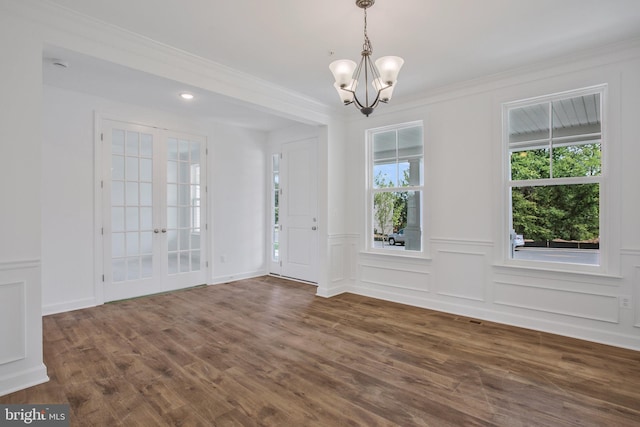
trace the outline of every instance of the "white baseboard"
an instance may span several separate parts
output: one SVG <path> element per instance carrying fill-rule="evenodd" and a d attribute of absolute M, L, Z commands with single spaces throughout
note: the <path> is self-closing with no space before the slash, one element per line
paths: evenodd
<path fill-rule="evenodd" d="M 234 274 L 233 275 L 219 276 L 214 277 L 211 284 L 214 285 L 231 282 L 264 276 L 267 274 L 265 271 L 256 271 L 252 272 L 249 272 Z"/>
<path fill-rule="evenodd" d="M 0 378 L 0 396 L 6 395 L 23 389 L 47 382 L 49 379 L 45 364 L 41 364 L 38 366 L 28 370 L 11 374 Z"/>
<path fill-rule="evenodd" d="M 42 314 L 43 316 L 61 313 L 71 311 L 93 307 L 98 305 L 95 298 L 88 298 L 84 299 L 76 300 L 62 303 L 47 305 L 42 307 Z"/>

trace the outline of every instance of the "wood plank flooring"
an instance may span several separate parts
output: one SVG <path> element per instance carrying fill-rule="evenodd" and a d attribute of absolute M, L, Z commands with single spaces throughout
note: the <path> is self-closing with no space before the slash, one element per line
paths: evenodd
<path fill-rule="evenodd" d="M 438 426 L 640 426 L 640 352 L 621 349 L 488 322 L 477 323 L 457 316 L 346 294 L 329 299 L 315 297 L 315 287 L 271 277 L 260 278 L 119 302 L 44 318 L 44 358 L 52 381 L 0 398 L 0 403 L 70 403 L 71 426 Z"/>

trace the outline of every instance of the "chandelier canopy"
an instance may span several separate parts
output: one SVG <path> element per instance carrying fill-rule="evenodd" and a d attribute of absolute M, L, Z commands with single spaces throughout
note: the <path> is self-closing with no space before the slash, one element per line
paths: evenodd
<path fill-rule="evenodd" d="M 397 56 L 384 56 L 373 62 L 371 57 L 372 53 L 372 46 L 367 33 L 367 8 L 372 7 L 376 0 L 356 0 L 356 5 L 364 10 L 364 42 L 359 63 L 347 59 L 337 60 L 328 65 L 335 78 L 334 85 L 344 105 L 354 104 L 367 118 L 374 110 L 380 102 L 386 103 L 391 99 L 394 88 L 397 82 L 397 76 L 405 60 Z M 358 98 L 356 91 L 362 72 L 364 76 L 364 102 Z M 369 81 L 375 91 L 369 92 Z"/>

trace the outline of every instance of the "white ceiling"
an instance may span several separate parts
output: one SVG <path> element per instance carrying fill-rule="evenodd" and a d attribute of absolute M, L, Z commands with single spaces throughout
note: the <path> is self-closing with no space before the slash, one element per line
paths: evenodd
<path fill-rule="evenodd" d="M 406 59 L 394 95 L 395 100 L 412 98 L 440 87 L 486 76 L 549 59 L 563 57 L 585 50 L 640 37 L 640 0 L 378 0 L 368 11 L 368 33 L 373 46 L 373 56 L 397 55 Z M 362 46 L 363 13 L 352 0 L 321 0 L 313 2 L 297 0 L 50 0 L 51 2 L 285 87 L 329 105 L 339 104 L 328 65 L 334 59 L 348 58 L 358 60 Z"/>

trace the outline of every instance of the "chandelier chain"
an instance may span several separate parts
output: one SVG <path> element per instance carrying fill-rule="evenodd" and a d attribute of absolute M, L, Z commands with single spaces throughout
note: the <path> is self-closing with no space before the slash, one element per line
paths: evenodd
<path fill-rule="evenodd" d="M 370 41 L 368 37 L 367 28 L 367 7 L 363 8 L 364 12 L 364 36 L 363 53 L 366 52 L 370 55 L 371 53 L 372 55 L 372 46 Z"/>

